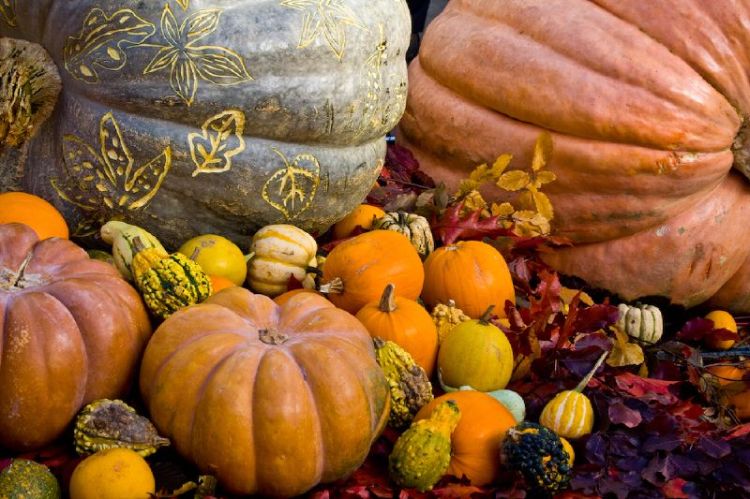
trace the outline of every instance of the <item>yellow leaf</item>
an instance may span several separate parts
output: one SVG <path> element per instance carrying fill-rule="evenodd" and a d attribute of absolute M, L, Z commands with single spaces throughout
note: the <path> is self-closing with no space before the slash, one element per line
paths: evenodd
<path fill-rule="evenodd" d="M 482 196 L 480 192 L 476 190 L 473 190 L 464 197 L 463 202 L 463 210 L 464 214 L 473 212 L 479 210 L 485 210 L 487 207 L 487 203 Z"/>
<path fill-rule="evenodd" d="M 460 199 L 464 197 L 470 193 L 478 188 L 480 184 L 478 181 L 471 179 L 463 179 L 460 184 L 458 189 L 455 194 L 455 197 Z"/>
<path fill-rule="evenodd" d="M 560 297 L 564 303 L 569 305 L 576 294 L 580 293 L 579 299 L 581 303 L 583 303 L 591 307 L 594 303 L 593 299 L 586 293 L 582 291 L 577 289 L 573 289 L 562 286 L 560 292 Z"/>
<path fill-rule="evenodd" d="M 527 172 L 520 170 L 514 170 L 502 174 L 497 180 L 496 185 L 501 188 L 508 191 L 517 191 L 529 186 L 530 178 Z"/>
<path fill-rule="evenodd" d="M 549 221 L 554 218 L 554 212 L 553 207 L 548 197 L 542 192 L 537 191 L 531 193 L 534 203 L 536 210 Z"/>
<path fill-rule="evenodd" d="M 606 361 L 609 366 L 616 367 L 620 367 L 630 365 L 638 365 L 644 363 L 644 356 L 643 351 L 639 345 L 634 343 L 630 342 L 627 334 L 618 328 L 614 328 L 616 338 L 616 342 L 611 352 Z"/>
<path fill-rule="evenodd" d="M 479 164 L 470 174 L 469 179 L 478 183 L 480 183 L 486 179 L 488 168 L 487 164 Z"/>
<path fill-rule="evenodd" d="M 515 212 L 515 209 L 509 202 L 505 202 L 500 204 L 493 203 L 491 207 L 491 216 L 507 217 L 511 215 Z"/>
<path fill-rule="evenodd" d="M 509 164 L 512 159 L 512 155 L 508 154 L 504 154 L 499 156 L 493 164 L 490 174 L 491 174 L 492 179 L 499 179 Z"/>
<path fill-rule="evenodd" d="M 541 188 L 541 186 L 552 182 L 556 180 L 556 175 L 550 171 L 545 170 L 539 172 L 535 175 L 535 179 L 534 183 L 536 188 Z"/>
<path fill-rule="evenodd" d="M 546 165 L 547 161 L 551 155 L 553 147 L 551 135 L 547 132 L 543 132 L 537 139 L 534 149 L 534 153 L 532 161 L 532 170 L 536 172 L 542 169 Z"/>

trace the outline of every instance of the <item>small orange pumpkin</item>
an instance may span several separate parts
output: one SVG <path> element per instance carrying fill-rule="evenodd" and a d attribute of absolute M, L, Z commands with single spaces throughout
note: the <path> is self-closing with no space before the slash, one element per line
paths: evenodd
<path fill-rule="evenodd" d="M 402 297 L 395 297 L 395 285 L 388 283 L 379 301 L 369 303 L 360 309 L 356 316 L 367 329 L 372 337 L 393 341 L 406 350 L 414 359 L 417 364 L 424 369 L 428 376 L 432 375 L 436 359 L 438 342 L 437 329 L 429 313 L 418 302 Z"/>
<path fill-rule="evenodd" d="M 40 241 L 52 237 L 69 238 L 69 231 L 65 220 L 59 211 L 51 204 L 41 197 L 23 192 L 7 192 L 0 194 L 0 224 L 11 223 L 23 223 L 34 229 Z"/>
<path fill-rule="evenodd" d="M 510 272 L 504 258 L 494 247 L 479 241 L 461 241 L 454 244 L 443 246 L 431 253 L 424 262 L 425 279 L 422 298 L 431 308 L 440 303 L 446 303 L 452 299 L 459 308 L 472 318 L 479 318 L 490 305 L 494 305 L 496 314 L 505 317 L 505 300 L 515 302 L 515 292 Z"/>
<path fill-rule="evenodd" d="M 396 286 L 398 295 L 414 300 L 418 298 L 422 290 L 424 279 L 424 270 L 419 255 L 407 237 L 397 232 L 385 230 L 375 230 L 361 234 L 341 243 L 331 251 L 326 260 L 319 290 L 328 295 L 329 300 L 339 307 L 355 315 L 366 303 L 378 300 L 381 292 L 389 282 Z"/>
<path fill-rule="evenodd" d="M 741 420 L 746 420 L 750 419 L 750 383 L 743 380 L 748 367 L 746 362 L 743 368 L 735 365 L 725 364 L 717 364 L 708 366 L 707 371 L 716 377 L 717 382 L 719 386 L 727 390 L 727 402 L 734 411 L 736 416 Z M 726 386 L 737 382 L 737 386 Z M 739 384 L 741 381 L 744 385 L 744 389 Z"/>
<path fill-rule="evenodd" d="M 366 230 L 371 229 L 375 221 L 385 215 L 385 211 L 376 206 L 365 204 L 361 204 L 333 226 L 332 233 L 334 239 L 341 239 L 350 236 L 358 226 Z"/>
<path fill-rule="evenodd" d="M 437 405 L 446 400 L 454 400 L 458 405 L 462 416 L 451 438 L 451 460 L 447 473 L 459 477 L 465 475 L 473 485 L 482 486 L 493 482 L 498 476 L 501 466 L 500 453 L 499 449 L 508 429 L 516 424 L 515 418 L 500 402 L 484 392 L 472 391 L 457 391 L 440 396 L 426 405 L 417 413 L 415 421 L 429 417 Z"/>

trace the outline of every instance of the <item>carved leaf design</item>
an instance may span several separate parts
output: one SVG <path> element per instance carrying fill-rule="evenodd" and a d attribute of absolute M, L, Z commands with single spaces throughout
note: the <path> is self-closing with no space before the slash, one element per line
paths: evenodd
<path fill-rule="evenodd" d="M 51 181 L 53 187 L 61 198 L 88 212 L 75 231 L 76 235 L 82 236 L 89 235 L 116 213 L 143 208 L 155 196 L 171 167 L 172 159 L 171 146 L 167 146 L 160 154 L 138 168 L 133 169 L 134 160 L 126 144 L 118 123 L 111 112 L 106 114 L 101 118 L 99 128 L 100 154 L 90 145 L 74 135 L 65 135 L 62 143 L 64 166 L 64 173 L 62 177 Z"/>
<path fill-rule="evenodd" d="M 118 70 L 124 67 L 127 61 L 127 57 L 123 47 L 130 45 L 139 45 L 155 33 L 155 25 L 143 19 L 130 9 L 121 9 L 108 16 L 102 9 L 94 8 L 88 14 L 78 35 L 68 37 L 63 50 L 65 69 L 75 78 L 88 83 L 97 83 L 100 79 L 96 69 Z"/>
<path fill-rule="evenodd" d="M 226 48 L 217 46 L 202 46 L 204 47 L 188 48 L 189 55 L 194 62 L 198 73 L 202 79 L 209 81 L 216 84 L 227 85 L 231 85 L 252 79 L 245 66 L 243 59 L 236 53 Z"/>
<path fill-rule="evenodd" d="M 262 196 L 265 201 L 282 213 L 287 220 L 293 219 L 310 207 L 315 196 L 320 180 L 320 165 L 317 159 L 310 154 L 298 154 L 290 164 L 282 152 L 274 148 L 273 151 L 283 159 L 285 167 L 275 172 L 266 182 L 263 187 Z"/>
<path fill-rule="evenodd" d="M 177 95 L 185 101 L 187 105 L 191 105 L 194 101 L 198 86 L 198 75 L 193 61 L 187 57 L 179 57 L 172 69 L 170 77 L 170 85 Z"/>
<path fill-rule="evenodd" d="M 325 2 L 313 0 L 281 0 L 280 5 L 304 12 L 302 28 L 298 44 L 298 48 L 305 48 L 314 42 L 321 35 L 339 60 L 343 58 L 346 42 L 346 26 L 352 26 L 362 30 L 366 30 L 365 26 L 358 20 L 353 10 L 344 4 L 342 0 L 330 0 Z"/>
<path fill-rule="evenodd" d="M 17 22 L 15 10 L 15 4 L 16 0 L 0 0 L 0 16 L 3 20 L 7 24 L 11 27 L 17 27 Z"/>
<path fill-rule="evenodd" d="M 189 4 L 190 0 L 176 0 L 178 4 L 183 10 L 187 10 L 189 8 Z"/>
<path fill-rule="evenodd" d="M 183 23 L 181 30 L 181 34 L 188 44 L 193 43 L 213 32 L 217 29 L 219 22 L 221 11 L 217 9 L 205 9 L 191 14 Z"/>
<path fill-rule="evenodd" d="M 237 155 L 245 149 L 245 142 L 243 136 L 245 121 L 245 115 L 239 110 L 227 110 L 208 119 L 202 126 L 202 133 L 189 133 L 188 142 L 192 159 L 196 166 L 192 176 L 196 176 L 201 173 L 217 173 L 227 171 L 232 167 L 232 157 Z"/>

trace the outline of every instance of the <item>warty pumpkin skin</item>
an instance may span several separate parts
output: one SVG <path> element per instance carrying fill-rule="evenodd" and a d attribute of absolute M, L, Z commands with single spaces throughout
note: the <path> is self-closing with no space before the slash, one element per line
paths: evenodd
<path fill-rule="evenodd" d="M 714 307 L 750 311 L 750 233 L 744 227 L 750 212 L 750 189 L 740 172 L 748 173 L 748 138 L 743 123 L 750 112 L 750 35 L 745 27 L 750 21 L 750 6 L 727 0 L 688 3 L 678 0 L 651 2 L 536 0 L 454 0 L 426 31 L 418 59 L 409 67 L 410 87 L 407 110 L 400 124 L 399 141 L 413 150 L 426 172 L 454 187 L 477 164 L 494 161 L 501 153 L 512 153 L 511 168 L 529 168 L 535 140 L 543 130 L 551 133 L 555 149 L 548 165 L 558 179 L 544 187 L 555 208 L 555 232 L 572 240 L 576 245 L 544 256 L 558 270 L 584 278 L 591 285 L 613 290 L 627 300 L 659 294 L 688 307 L 710 299 Z M 500 191 L 486 191 L 488 198 L 504 198 Z"/>
<path fill-rule="evenodd" d="M 95 399 L 120 397 L 127 392 L 141 354 L 151 332 L 149 320 L 139 295 L 110 264 L 90 259 L 85 251 L 67 239 L 51 238 L 40 242 L 32 228 L 21 224 L 0 224 L 0 421 L 0 447 L 18 450 L 27 450 L 42 447 L 61 435 L 81 407 Z"/>
<path fill-rule="evenodd" d="M 370 190 L 384 161 L 386 132 L 395 126 L 405 107 L 407 84 L 405 56 L 410 34 L 409 12 L 403 0 L 338 0 L 331 2 L 284 0 L 168 0 L 148 2 L 117 0 L 27 0 L 7 2 L 14 26 L 0 15 L 0 34 L 43 44 L 61 72 L 63 88 L 56 110 L 31 144 L 22 188 L 51 200 L 65 214 L 74 235 L 89 234 L 105 220 L 122 219 L 151 231 L 166 247 L 175 248 L 192 236 L 209 233 L 222 234 L 245 247 L 252 231 L 270 223 L 291 223 L 309 231 L 321 232 L 355 208 Z"/>
<path fill-rule="evenodd" d="M 268 298 L 238 287 L 222 290 L 201 304 L 176 312 L 157 329 L 144 354 L 140 377 L 141 393 L 157 429 L 171 440 L 178 452 L 194 462 L 199 468 L 216 476 L 227 492 L 284 496 L 301 494 L 320 482 L 329 482 L 346 476 L 361 465 L 388 418 L 390 403 L 388 383 L 375 360 L 371 337 L 353 316 L 333 306 L 329 301 L 312 293 L 297 293 L 281 308 Z"/>

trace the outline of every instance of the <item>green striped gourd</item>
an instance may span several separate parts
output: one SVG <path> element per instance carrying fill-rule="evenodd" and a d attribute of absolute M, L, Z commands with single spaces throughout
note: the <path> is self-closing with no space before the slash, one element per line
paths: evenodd
<path fill-rule="evenodd" d="M 646 344 L 655 344 L 660 340 L 663 333 L 663 320 L 661 312 L 658 307 L 651 305 L 643 305 L 631 306 L 622 303 L 618 305 L 619 317 L 616 325 L 636 341 Z"/>
<path fill-rule="evenodd" d="M 421 257 L 425 257 L 434 250 L 434 241 L 429 223 L 426 218 L 416 214 L 400 211 L 396 212 L 389 212 L 374 223 L 374 229 L 391 230 L 401 233 L 407 237 L 420 255 Z"/>
<path fill-rule="evenodd" d="M 137 226 L 118 221 L 109 221 L 100 228 L 100 234 L 104 242 L 112 246 L 112 256 L 116 267 L 122 276 L 128 281 L 133 282 L 133 277 L 131 267 L 134 254 L 134 246 L 133 241 L 137 236 L 145 248 L 156 248 L 166 252 L 159 240 L 153 235 L 147 231 Z"/>

